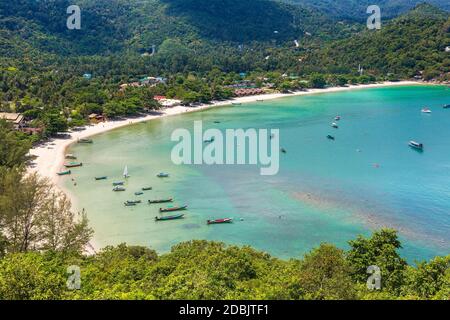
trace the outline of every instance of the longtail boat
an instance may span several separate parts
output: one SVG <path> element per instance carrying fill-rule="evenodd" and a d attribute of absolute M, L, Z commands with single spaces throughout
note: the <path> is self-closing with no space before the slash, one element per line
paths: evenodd
<path fill-rule="evenodd" d="M 187 205 L 179 207 L 160 208 L 159 212 L 160 211 L 161 213 L 166 212 L 170 212 L 186 210 L 187 209 Z"/>
<path fill-rule="evenodd" d="M 67 159 L 75 160 L 78 158 L 72 154 L 68 154 L 64 157 Z"/>
<path fill-rule="evenodd" d="M 156 176 L 160 178 L 165 178 L 169 177 L 169 174 L 167 173 L 160 173 Z"/>
<path fill-rule="evenodd" d="M 128 206 L 136 206 L 136 205 L 141 203 L 141 201 L 140 200 L 134 201 L 129 201 L 129 200 L 123 203 L 125 204 L 123 205 Z"/>
<path fill-rule="evenodd" d="M 127 190 L 125 188 L 120 186 L 117 186 L 113 188 L 113 191 L 116 192 L 122 192 Z"/>
<path fill-rule="evenodd" d="M 69 162 L 71 163 L 66 163 L 63 165 L 67 168 L 81 167 L 82 165 L 82 163 L 80 162 Z"/>
<path fill-rule="evenodd" d="M 219 224 L 228 223 L 232 223 L 233 219 L 229 218 L 224 218 L 224 219 L 208 220 L 207 219 L 207 223 L 208 225 L 213 224 Z"/>
<path fill-rule="evenodd" d="M 155 217 L 155 221 L 164 221 L 180 219 L 184 217 L 184 214 L 179 214 L 177 215 L 168 216 L 162 217 Z"/>
<path fill-rule="evenodd" d="M 144 193 L 140 191 L 138 192 L 133 193 L 137 196 L 145 194 Z"/>
<path fill-rule="evenodd" d="M 143 202 L 141 200 L 137 200 L 131 201 L 129 200 L 124 203 L 129 204 L 139 204 Z"/>
<path fill-rule="evenodd" d="M 123 186 L 124 184 L 124 182 L 113 182 L 113 186 Z"/>
<path fill-rule="evenodd" d="M 88 144 L 92 144 L 93 142 L 93 140 L 89 139 L 78 139 L 77 143 L 78 142 L 79 143 Z"/>
<path fill-rule="evenodd" d="M 107 176 L 104 176 L 100 177 L 95 177 L 95 180 L 99 181 L 100 180 L 106 180 L 107 178 Z"/>
<path fill-rule="evenodd" d="M 146 187 L 142 188 L 142 191 L 148 191 L 152 190 L 152 187 Z"/>
<path fill-rule="evenodd" d="M 149 205 L 150 204 L 154 204 L 165 203 L 173 202 L 173 198 L 169 198 L 171 199 L 166 199 L 152 200 L 148 200 Z"/>
<path fill-rule="evenodd" d="M 127 207 L 134 206 L 136 206 L 136 203 L 130 202 L 126 202 L 123 204 Z"/>
<path fill-rule="evenodd" d="M 71 173 L 71 171 L 69 170 L 66 171 L 58 172 L 57 175 L 62 176 L 66 175 L 70 175 Z"/>

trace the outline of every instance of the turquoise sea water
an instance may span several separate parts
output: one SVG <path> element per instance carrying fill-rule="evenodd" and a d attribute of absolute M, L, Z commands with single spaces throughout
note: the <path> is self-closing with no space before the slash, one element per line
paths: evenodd
<path fill-rule="evenodd" d="M 195 239 L 218 240 L 233 244 L 250 245 L 283 258 L 300 256 L 323 242 L 330 242 L 347 249 L 347 241 L 361 234 L 368 235 L 372 230 L 385 226 L 399 229 L 404 246 L 402 254 L 411 261 L 450 253 L 450 109 L 444 110 L 441 105 L 450 103 L 450 89 L 444 86 L 407 86 L 357 90 L 286 98 L 238 106 L 227 107 L 164 118 L 119 129 L 96 136 L 93 145 L 73 145 L 70 150 L 85 164 L 70 177 L 63 177 L 65 187 L 76 197 L 76 209 L 85 208 L 95 233 L 94 241 L 98 246 L 113 245 L 124 242 L 137 245 L 145 245 L 165 253 L 177 242 Z M 177 143 L 170 141 L 171 132 L 178 127 L 192 130 L 194 120 L 202 120 L 204 128 L 232 129 L 243 128 L 280 128 L 280 145 L 288 151 L 281 155 L 279 175 L 262 177 L 257 166 L 240 166 L 174 165 L 170 159 L 171 148 Z M 154 222 L 160 205 L 148 205 L 146 200 L 173 196 L 178 204 L 189 204 L 184 220 L 164 222 Z M 112 193 L 112 181 L 120 180 L 126 164 L 132 177 L 126 182 L 127 192 Z M 206 219 L 233 217 L 236 221 L 230 225 L 206 226 Z M 421 154 L 407 146 L 409 139 L 424 143 L 425 151 Z M 144 203 L 132 208 L 124 208 L 123 201 L 140 198 Z M 154 190 L 136 198 L 134 192 L 145 186 L 152 186 Z M 330 125 L 336 115 L 342 116 L 339 129 L 333 129 Z M 160 172 L 170 172 L 171 178 L 161 180 L 155 176 Z M 419 112 L 424 105 L 430 107 L 434 113 L 428 115 Z M 94 176 L 109 176 L 107 181 L 95 181 Z M 326 134 L 334 134 L 336 141 L 326 140 Z M 78 185 L 73 186 L 72 177 Z"/>

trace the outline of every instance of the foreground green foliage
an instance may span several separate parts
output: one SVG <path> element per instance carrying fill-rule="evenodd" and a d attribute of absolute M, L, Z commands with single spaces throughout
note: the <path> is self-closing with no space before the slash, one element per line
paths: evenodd
<path fill-rule="evenodd" d="M 74 252 L 81 252 L 87 245 L 92 235 L 92 230 L 88 226 L 88 220 L 84 213 L 75 214 L 71 209 L 71 204 L 66 195 L 54 189 L 47 179 L 40 178 L 37 174 L 27 174 L 23 167 L 28 159 L 26 155 L 31 143 L 23 137 L 21 133 L 12 130 L 11 126 L 0 120 L 0 257 L 8 253 L 39 251 L 55 251 L 67 253 Z"/>
<path fill-rule="evenodd" d="M 419 263 L 418 267 L 401 265 L 389 259 L 391 254 L 382 250 L 398 244 L 394 230 L 383 230 L 375 233 L 370 239 L 360 238 L 356 241 L 367 241 L 368 249 L 376 254 L 370 257 L 353 242 L 350 250 L 346 252 L 329 244 L 323 244 L 300 259 L 281 260 L 248 247 L 227 246 L 221 243 L 202 241 L 193 241 L 180 244 L 172 248 L 171 252 L 161 255 L 147 248 L 122 245 L 107 248 L 92 256 L 73 254 L 69 255 L 58 252 L 9 254 L 0 260 L 0 299 L 334 299 L 450 299 L 450 256 L 438 257 L 431 261 Z M 370 291 L 365 287 L 369 275 L 359 266 L 372 264 L 373 259 L 384 263 L 381 267 L 381 290 Z M 69 276 L 65 269 L 73 264 L 79 266 L 81 271 L 81 290 L 70 290 L 65 286 Z M 394 284 L 392 280 L 393 273 L 398 281 Z"/>

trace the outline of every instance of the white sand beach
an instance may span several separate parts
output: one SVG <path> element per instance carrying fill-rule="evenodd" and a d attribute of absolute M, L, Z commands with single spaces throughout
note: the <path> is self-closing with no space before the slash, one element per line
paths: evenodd
<path fill-rule="evenodd" d="M 70 138 L 66 139 L 55 139 L 30 150 L 30 154 L 37 157 L 29 168 L 29 172 L 38 172 L 41 176 L 49 178 L 58 188 L 63 189 L 58 184 L 59 181 L 57 172 L 61 171 L 65 156 L 66 147 L 80 139 L 90 137 L 104 132 L 132 124 L 148 121 L 157 118 L 185 113 L 186 112 L 194 112 L 210 108 L 229 105 L 236 103 L 245 103 L 268 100 L 285 97 L 334 92 L 357 89 L 361 89 L 390 86 L 413 85 L 419 85 L 423 83 L 408 81 L 402 81 L 400 82 L 387 82 L 363 85 L 352 85 L 345 87 L 334 87 L 323 89 L 311 89 L 304 91 L 299 91 L 289 94 L 278 93 L 244 97 L 192 107 L 186 107 L 180 106 L 163 109 L 157 114 L 117 121 L 109 121 L 100 123 L 95 125 L 87 126 L 84 131 L 70 132 Z"/>

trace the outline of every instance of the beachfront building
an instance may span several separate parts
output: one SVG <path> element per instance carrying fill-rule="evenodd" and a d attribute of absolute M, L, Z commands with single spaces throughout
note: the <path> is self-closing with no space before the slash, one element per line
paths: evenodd
<path fill-rule="evenodd" d="M 160 77 L 152 77 L 148 76 L 139 80 L 139 82 L 141 85 L 142 86 L 155 86 L 158 84 L 162 84 L 166 83 L 167 79 Z"/>
<path fill-rule="evenodd" d="M 44 129 L 40 128 L 30 127 L 25 118 L 22 114 L 18 113 L 0 113 L 0 119 L 6 120 L 7 122 L 12 124 L 14 129 L 25 133 L 31 135 L 39 135 L 43 133 Z"/>
<path fill-rule="evenodd" d="M 173 99 L 169 99 L 165 96 L 154 96 L 154 100 L 156 100 L 161 106 L 166 107 L 172 107 L 177 106 L 181 104 L 181 100 Z"/>
<path fill-rule="evenodd" d="M 162 77 L 152 77 L 148 76 L 143 78 L 138 81 L 129 83 L 121 84 L 120 87 L 120 91 L 124 91 L 126 88 L 131 87 L 141 87 L 148 86 L 152 87 L 157 85 L 160 84 L 165 84 L 167 81 L 167 79 Z"/>
<path fill-rule="evenodd" d="M 224 86 L 224 88 L 235 89 L 246 89 L 255 88 L 257 87 L 255 83 L 251 81 L 247 80 L 243 80 L 236 83 Z"/>
<path fill-rule="evenodd" d="M 264 94 L 265 92 L 265 90 L 260 88 L 250 88 L 248 89 L 238 89 L 234 91 L 234 95 L 238 97 L 247 96 L 257 95 Z"/>
<path fill-rule="evenodd" d="M 93 113 L 89 115 L 89 119 L 90 123 L 94 124 L 98 123 L 103 122 L 105 121 L 105 117 L 103 115 L 95 114 L 97 113 Z"/>
<path fill-rule="evenodd" d="M 138 82 L 131 82 L 133 83 L 129 83 L 121 84 L 120 87 L 120 91 L 123 91 L 129 87 L 140 87 L 140 83 Z"/>
<path fill-rule="evenodd" d="M 7 122 L 12 123 L 14 127 L 16 130 L 22 128 L 25 124 L 24 117 L 22 114 L 18 113 L 0 113 L 0 119 L 6 120 Z"/>
<path fill-rule="evenodd" d="M 19 130 L 26 134 L 31 135 L 39 135 L 43 133 L 44 129 L 42 128 L 26 127 L 24 127 Z"/>

